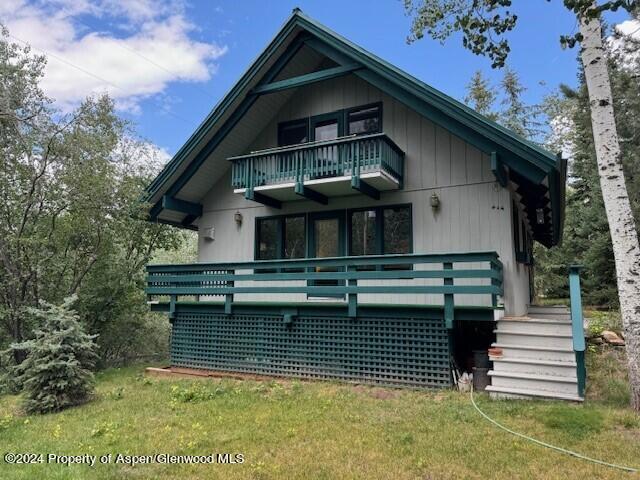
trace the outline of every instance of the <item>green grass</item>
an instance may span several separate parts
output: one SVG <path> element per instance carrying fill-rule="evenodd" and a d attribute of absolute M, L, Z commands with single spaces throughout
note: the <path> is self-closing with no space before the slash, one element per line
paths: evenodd
<path fill-rule="evenodd" d="M 80 466 L 44 465 L 7 465 L 0 460 L 1 479 L 167 479 L 171 478 L 246 479 L 324 479 L 347 478 L 391 479 L 584 478 L 628 478 L 625 474 L 544 449 L 511 436 L 487 423 L 471 406 L 468 395 L 450 391 L 428 392 L 387 389 L 320 382 L 232 380 L 184 380 L 145 378 L 142 367 L 107 370 L 99 374 L 95 401 L 60 413 L 38 416 L 22 416 L 17 396 L 0 397 L 0 451 L 9 452 L 80 454 L 203 454 L 223 452 L 244 454 L 245 463 L 233 465 L 114 465 Z M 482 394 L 476 400 L 486 413 L 511 428 L 561 446 L 614 462 L 640 467 L 640 423 L 638 417 L 620 404 L 602 399 L 582 405 L 557 402 L 525 401 L 492 401 Z"/>

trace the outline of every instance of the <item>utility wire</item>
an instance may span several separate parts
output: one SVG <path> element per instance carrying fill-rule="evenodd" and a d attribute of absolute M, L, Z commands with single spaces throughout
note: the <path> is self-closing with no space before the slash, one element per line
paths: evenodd
<path fill-rule="evenodd" d="M 9 37 L 43 53 L 44 54 L 80 71 L 85 74 L 103 82 L 112 87 L 125 93 L 129 93 L 127 91 L 118 85 L 96 74 L 65 59 L 59 56 L 41 48 L 35 47 L 28 42 L 17 37 L 9 33 Z M 184 122 L 189 125 L 193 123 L 169 110 L 164 110 L 162 111 Z"/>
<path fill-rule="evenodd" d="M 577 458 L 583 460 L 612 468 L 621 470 L 632 473 L 636 473 L 640 470 L 632 467 L 623 466 L 588 457 L 579 453 L 566 449 L 552 445 L 512 430 L 504 426 L 491 418 L 481 410 L 474 401 L 473 390 L 473 385 L 471 385 L 470 394 L 471 403 L 474 407 L 485 419 L 499 428 L 511 434 L 539 445 Z"/>

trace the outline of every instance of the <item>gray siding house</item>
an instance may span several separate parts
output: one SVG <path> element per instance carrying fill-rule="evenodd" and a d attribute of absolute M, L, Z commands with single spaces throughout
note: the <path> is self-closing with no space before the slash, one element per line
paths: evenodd
<path fill-rule="evenodd" d="M 149 220 L 198 231 L 198 263 L 187 265 L 149 265 L 147 291 L 154 309 L 168 312 L 172 323 L 172 367 L 353 381 L 417 387 L 440 387 L 452 384 L 453 372 L 473 369 L 473 352 L 493 347 L 492 389 L 497 393 L 581 399 L 584 379 L 570 311 L 541 309 L 531 316 L 533 241 L 550 248 L 560 241 L 563 221 L 566 166 L 564 159 L 531 143 L 346 40 L 296 9 L 277 35 L 148 188 Z"/>

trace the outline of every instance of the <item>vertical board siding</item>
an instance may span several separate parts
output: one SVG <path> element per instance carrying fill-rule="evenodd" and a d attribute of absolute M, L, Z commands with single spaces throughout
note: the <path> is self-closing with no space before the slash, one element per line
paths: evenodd
<path fill-rule="evenodd" d="M 278 210 L 248 201 L 232 191 L 229 170 L 218 180 L 203 201 L 204 213 L 198 225 L 215 227 L 216 237 L 214 241 L 199 239 L 199 261 L 208 262 L 253 260 L 255 218 L 263 216 L 404 203 L 411 203 L 413 214 L 413 252 L 429 253 L 460 252 L 478 250 L 496 250 L 504 266 L 505 308 L 508 314 L 519 315 L 525 313 L 528 300 L 528 269 L 515 263 L 511 226 L 510 191 L 498 187 L 491 171 L 489 157 L 480 151 L 354 75 L 348 75 L 298 88 L 282 108 L 272 114 L 272 119 L 262 131 L 249 133 L 254 139 L 246 151 L 232 152 L 236 155 L 277 146 L 277 126 L 280 122 L 381 101 L 383 105 L 383 130 L 405 153 L 405 185 L 402 191 L 383 192 L 378 202 L 363 195 L 331 198 L 327 207 L 305 200 L 284 203 L 282 209 Z M 442 299 L 435 296 L 376 296 L 377 302 L 442 304 Z M 477 304 L 478 299 L 473 296 L 456 296 L 456 304 L 467 305 Z M 440 199 L 441 207 L 436 213 L 430 207 L 430 197 L 435 193 Z M 245 219 L 239 229 L 232 218 L 235 211 L 240 211 Z M 267 300 L 264 296 L 250 295 L 251 300 Z"/>

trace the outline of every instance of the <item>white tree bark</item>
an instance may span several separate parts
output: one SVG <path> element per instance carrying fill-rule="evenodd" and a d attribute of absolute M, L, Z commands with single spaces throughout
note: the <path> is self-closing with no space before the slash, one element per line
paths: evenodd
<path fill-rule="evenodd" d="M 634 410 L 640 411 L 640 246 L 625 182 L 621 159 L 620 149 L 614 115 L 612 94 L 606 56 L 603 45 L 601 23 L 599 18 L 586 20 L 583 16 L 580 20 L 580 32 L 583 37 L 581 44 L 581 57 L 589 95 L 592 126 L 600 181 L 613 247 L 622 320 L 626 346 L 631 394 L 631 405 Z"/>

